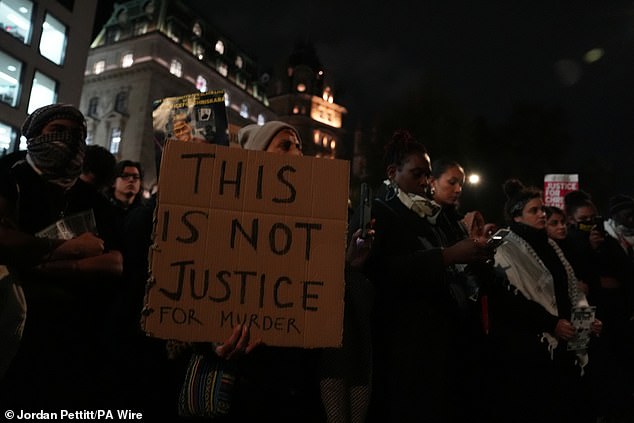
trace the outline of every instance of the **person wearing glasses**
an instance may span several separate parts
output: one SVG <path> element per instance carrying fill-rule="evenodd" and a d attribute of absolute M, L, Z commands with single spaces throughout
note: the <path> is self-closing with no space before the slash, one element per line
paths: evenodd
<path fill-rule="evenodd" d="M 108 357 L 109 375 L 106 403 L 110 406 L 121 408 L 135 408 L 144 410 L 144 417 L 153 421 L 161 417 L 175 419 L 177 415 L 170 413 L 173 396 L 170 390 L 173 383 L 168 375 L 172 366 L 165 353 L 165 340 L 147 336 L 140 326 L 140 319 L 148 274 L 148 252 L 152 242 L 154 199 L 146 200 L 143 195 L 143 168 L 139 162 L 128 160 L 121 160 L 114 167 L 114 177 L 108 193 L 108 198 L 118 211 L 117 230 L 121 235 L 123 260 L 123 280 L 110 308 L 106 311 L 107 321 L 104 338 Z"/>
<path fill-rule="evenodd" d="M 140 163 L 129 160 L 122 160 L 115 165 L 115 178 L 110 191 L 110 201 L 119 208 L 126 210 L 141 203 L 143 196 L 138 194 L 141 192 L 143 173 L 142 168 Z"/>

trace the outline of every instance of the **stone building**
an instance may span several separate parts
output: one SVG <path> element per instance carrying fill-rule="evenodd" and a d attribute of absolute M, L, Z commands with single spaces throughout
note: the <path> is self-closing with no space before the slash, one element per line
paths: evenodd
<path fill-rule="evenodd" d="M 296 50 L 291 56 L 283 77 L 273 76 L 261 72 L 257 63 L 229 39 L 217 31 L 198 13 L 177 0 L 131 0 L 126 2 L 116 3 L 112 14 L 92 44 L 86 65 L 80 108 L 88 118 L 89 142 L 105 146 L 119 158 L 140 161 L 146 170 L 146 188 L 156 181 L 155 156 L 151 114 L 153 101 L 162 98 L 220 89 L 224 90 L 231 145 L 237 147 L 237 133 L 241 127 L 253 123 L 262 124 L 271 120 L 282 120 L 297 127 L 306 147 L 306 154 L 333 158 L 337 157 L 337 146 L 343 137 L 342 120 L 345 108 L 334 103 L 330 86 L 324 84 L 324 71 L 318 61 L 304 50 Z"/>

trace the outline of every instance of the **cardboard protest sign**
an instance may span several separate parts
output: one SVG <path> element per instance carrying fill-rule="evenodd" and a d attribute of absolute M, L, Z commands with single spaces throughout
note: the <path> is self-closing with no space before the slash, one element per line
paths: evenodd
<path fill-rule="evenodd" d="M 346 161 L 284 155 L 212 145 L 168 141 L 164 149 L 160 174 L 153 247 L 150 252 L 151 274 L 146 297 L 145 331 L 156 338 L 224 342 L 237 324 L 250 323 L 253 340 L 260 338 L 268 345 L 313 347 L 341 346 L 342 327 L 349 167 Z"/>
<path fill-rule="evenodd" d="M 544 180 L 544 204 L 547 206 L 555 206 L 564 209 L 564 197 L 568 192 L 580 189 L 579 188 L 579 179 L 577 174 L 546 174 Z"/>

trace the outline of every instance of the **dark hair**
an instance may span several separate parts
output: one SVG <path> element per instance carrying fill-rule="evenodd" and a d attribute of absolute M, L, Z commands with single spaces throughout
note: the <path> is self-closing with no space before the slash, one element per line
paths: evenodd
<path fill-rule="evenodd" d="M 431 176 L 435 178 L 435 179 L 439 179 L 447 170 L 454 167 L 458 167 L 463 168 L 457 161 L 445 158 L 440 158 L 432 161 L 432 171 Z"/>
<path fill-rule="evenodd" d="M 91 173 L 94 175 L 94 184 L 100 188 L 105 187 L 112 183 L 115 173 L 116 157 L 106 148 L 100 145 L 93 144 L 86 147 L 84 159 L 82 166 L 82 173 L 86 174 Z"/>
<path fill-rule="evenodd" d="M 547 219 L 548 219 L 553 215 L 557 214 L 562 216 L 565 218 L 566 216 L 565 211 L 560 208 L 556 206 L 546 206 L 545 209 Z"/>
<path fill-rule="evenodd" d="M 115 177 L 118 177 L 122 175 L 125 168 L 126 167 L 134 167 L 138 169 L 140 176 L 141 182 L 143 179 L 144 173 L 140 162 L 133 161 L 129 160 L 121 160 L 116 164 L 115 169 Z"/>
<path fill-rule="evenodd" d="M 573 216 L 578 209 L 584 207 L 591 207 L 597 209 L 593 202 L 590 195 L 586 192 L 581 190 L 575 190 L 569 192 L 565 194 L 564 199 L 564 209 L 567 216 Z"/>
<path fill-rule="evenodd" d="M 624 210 L 634 210 L 634 199 L 631 197 L 623 194 L 619 194 L 614 196 L 609 199 L 609 214 L 614 217 L 620 212 Z"/>
<path fill-rule="evenodd" d="M 521 215 L 526 204 L 533 199 L 542 197 L 542 192 L 539 188 L 531 186 L 530 187 L 524 186 L 522 182 L 517 179 L 509 179 L 504 182 L 503 189 L 507 199 L 504 208 L 505 217 L 508 222 L 512 222 L 514 217 Z"/>
<path fill-rule="evenodd" d="M 392 165 L 396 165 L 397 167 L 401 167 L 409 156 L 413 154 L 419 154 L 423 155 L 428 153 L 425 146 L 416 140 L 408 130 L 399 129 L 394 132 L 389 142 L 385 145 L 384 152 L 384 167 L 386 168 Z"/>

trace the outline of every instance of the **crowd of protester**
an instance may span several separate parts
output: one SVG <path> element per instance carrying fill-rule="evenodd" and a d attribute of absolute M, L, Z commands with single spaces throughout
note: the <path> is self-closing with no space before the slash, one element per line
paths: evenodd
<path fill-rule="evenodd" d="M 0 409 L 31 411 L 127 409 L 143 413 L 144 421 L 253 421 L 353 423 L 376 422 L 537 422 L 617 423 L 634 421 L 634 199 L 624 193 L 613 196 L 605 208 L 595 205 L 590 194 L 581 190 L 566 193 L 564 209 L 545 205 L 542 191 L 510 176 L 503 186 L 505 222 L 488 222 L 476 209 L 465 214 L 459 208 L 466 173 L 459 162 L 443 157 L 433 161 L 424 145 L 406 130 L 397 130 L 385 144 L 385 179 L 373 196 L 369 227 L 359 227 L 358 210 L 350 207 L 345 276 L 345 300 L 342 348 L 309 349 L 268 346 L 253 338 L 248 325 L 239 325 L 224 343 L 183 343 L 146 336 L 140 324 L 149 269 L 148 252 L 152 242 L 156 195 L 144 195 L 144 170 L 139 162 L 116 158 L 105 148 L 86 144 L 86 123 L 81 111 L 70 105 L 54 104 L 35 110 L 22 125 L 28 149 L 0 158 Z M 235 379 L 228 413 L 214 418 L 185 414 L 178 398 L 192 354 L 203 354 L 231 363 Z M 302 141 L 298 131 L 287 123 L 275 121 L 241 128 L 238 137 L 241 148 L 302 156 Z M 497 227 L 507 229 L 500 244 L 490 242 Z"/>

